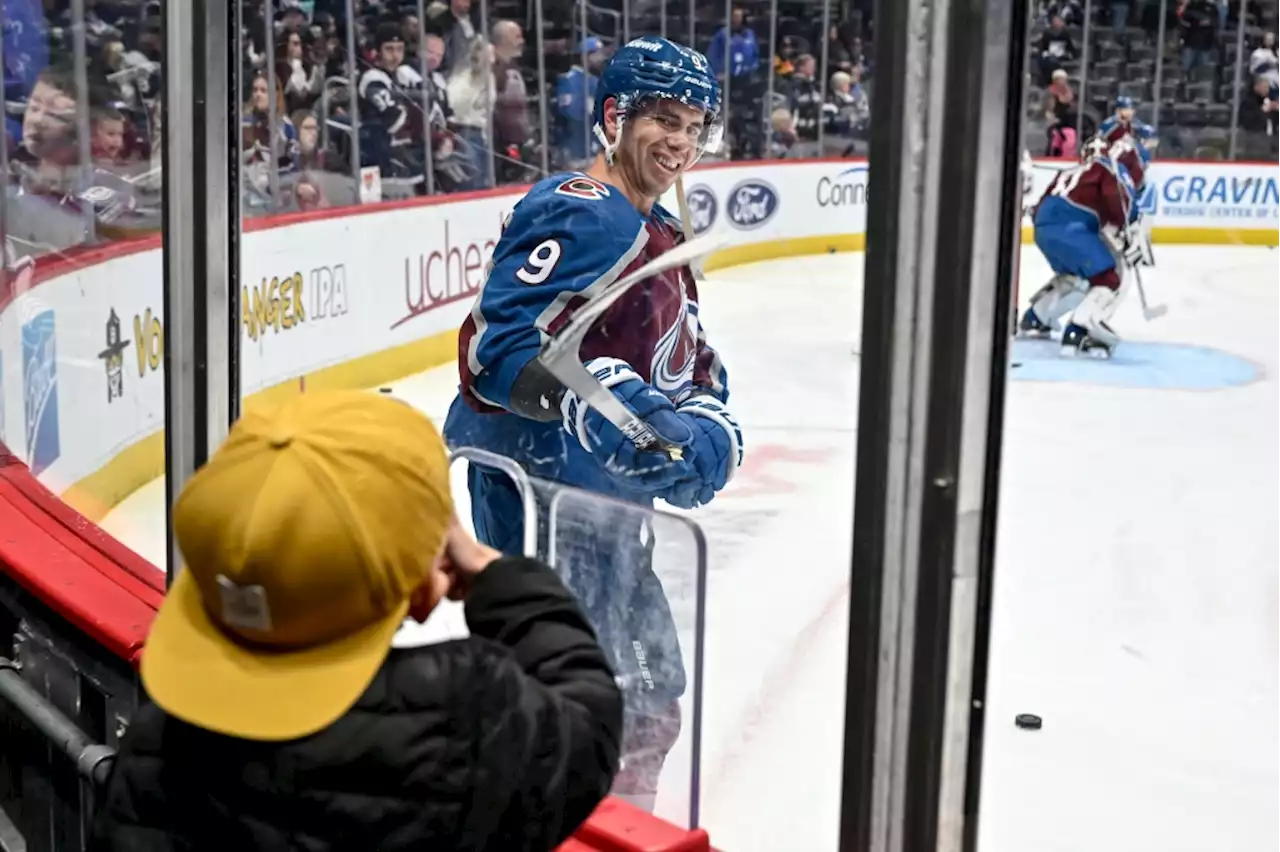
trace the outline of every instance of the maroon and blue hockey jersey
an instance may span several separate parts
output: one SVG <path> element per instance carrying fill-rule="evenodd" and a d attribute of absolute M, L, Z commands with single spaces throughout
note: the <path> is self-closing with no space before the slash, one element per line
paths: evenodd
<path fill-rule="evenodd" d="M 478 447 L 513 457 L 531 472 L 596 490 L 616 492 L 616 484 L 596 469 L 600 465 L 560 429 L 559 388 L 535 367 L 527 370 L 545 342 L 569 321 L 576 310 L 609 285 L 672 248 L 683 239 L 677 220 L 658 205 L 645 216 L 618 190 L 581 174 L 561 174 L 541 181 L 516 205 L 504 228 L 484 284 L 460 330 L 458 347 L 459 393 L 446 422 L 445 435 L 451 444 Z M 687 266 L 653 276 L 631 288 L 598 320 L 581 345 L 583 362 L 605 355 L 625 361 L 644 379 L 677 403 L 700 388 L 723 399 L 727 396 L 726 375 L 717 353 L 708 344 L 700 319 L 697 286 Z"/>

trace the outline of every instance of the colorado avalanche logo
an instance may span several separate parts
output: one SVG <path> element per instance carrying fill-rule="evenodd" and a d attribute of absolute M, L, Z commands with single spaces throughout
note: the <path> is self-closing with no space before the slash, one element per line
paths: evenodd
<path fill-rule="evenodd" d="M 701 235 L 707 231 L 714 225 L 718 212 L 718 203 L 712 190 L 707 185 L 697 185 L 689 189 L 686 196 L 686 200 L 691 214 L 692 224 L 695 235 Z"/>
<path fill-rule="evenodd" d="M 610 192 L 608 187 L 598 181 L 584 175 L 579 175 L 570 178 L 558 186 L 554 191 L 557 194 L 575 198 L 590 200 L 600 200 L 609 196 Z"/>
<path fill-rule="evenodd" d="M 674 399 L 683 390 L 691 385 L 697 349 L 695 332 L 696 317 L 690 314 L 685 306 L 676 321 L 657 343 L 651 369 L 651 376 L 654 386 Z"/>
<path fill-rule="evenodd" d="M 742 230 L 751 230 L 762 226 L 775 215 L 779 206 L 779 197 L 777 191 L 768 183 L 758 180 L 749 180 L 738 184 L 729 193 L 726 209 L 727 216 L 733 225 Z"/>

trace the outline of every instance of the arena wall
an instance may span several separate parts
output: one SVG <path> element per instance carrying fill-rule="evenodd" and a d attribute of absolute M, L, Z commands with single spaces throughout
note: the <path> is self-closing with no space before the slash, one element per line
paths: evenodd
<path fill-rule="evenodd" d="M 17 275 L 17 292 L 0 305 L 0 568 L 98 642 L 126 659 L 135 659 L 162 589 L 164 574 L 105 536 L 92 525 L 136 489 L 164 473 L 163 266 L 159 239 L 149 237 L 37 262 Z M 505 218 L 524 191 L 511 189 L 247 221 L 242 249 L 241 300 L 242 387 L 249 407 L 315 387 L 369 387 L 448 363 L 456 357 L 456 331 L 475 296 Z M 866 222 L 867 166 L 864 160 L 812 160 L 715 164 L 694 170 L 685 184 L 696 231 L 722 237 L 725 246 L 703 264 L 708 271 L 776 257 L 863 249 Z M 1280 221 L 1276 164 L 1174 162 L 1154 163 L 1141 204 L 1157 242 L 1276 246 Z M 1037 197 L 1066 161 L 1037 161 L 1033 194 Z"/>
<path fill-rule="evenodd" d="M 258 220 L 244 236 L 241 299 L 242 387 L 249 406 L 312 386 L 366 387 L 446 363 L 455 356 L 456 330 L 476 293 L 505 218 L 521 195 L 517 189 Z M 89 256 L 36 265 L 30 289 L 0 310 L 0 440 L 68 504 L 93 521 L 163 471 L 162 256 L 158 240 L 103 247 Z M 707 271 L 779 256 L 860 250 L 864 243 L 868 172 L 865 161 L 837 160 L 717 165 L 695 171 L 685 184 L 697 231 L 721 237 L 727 246 L 705 262 Z M 1277 179 L 1274 164 L 1156 163 L 1143 201 L 1156 243 L 1277 244 Z M 1062 164 L 1043 160 L 1035 170 L 1037 196 Z M 109 391 L 109 379 L 116 370 L 119 395 Z"/>

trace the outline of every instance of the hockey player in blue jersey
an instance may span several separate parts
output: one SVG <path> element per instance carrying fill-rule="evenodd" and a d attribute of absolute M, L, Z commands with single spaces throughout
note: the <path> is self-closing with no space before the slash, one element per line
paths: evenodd
<path fill-rule="evenodd" d="M 1097 137 L 1109 145 L 1125 135 L 1131 135 L 1145 146 L 1149 151 L 1155 149 L 1156 131 L 1149 125 L 1135 118 L 1135 102 L 1131 96 L 1122 95 L 1116 98 L 1113 114 L 1102 121 L 1097 132 Z"/>
<path fill-rule="evenodd" d="M 1033 298 L 1020 323 L 1020 331 L 1026 336 L 1047 336 L 1059 319 L 1071 312 L 1072 316 L 1062 335 L 1062 354 L 1110 357 L 1120 339 L 1108 322 L 1124 296 L 1127 267 L 1143 262 L 1148 250 L 1139 222 L 1138 202 L 1150 156 L 1149 150 L 1127 133 L 1103 148 L 1098 148 L 1081 164 L 1056 175 L 1033 214 L 1035 241 L 1055 275 Z"/>
<path fill-rule="evenodd" d="M 541 346 L 584 304 L 612 282 L 676 246 L 683 238 L 677 219 L 655 202 L 721 135 L 719 88 L 702 54 L 660 38 L 646 37 L 628 42 L 607 63 L 596 88 L 593 131 L 602 149 L 587 171 L 555 175 L 536 184 L 511 212 L 479 295 L 459 334 L 460 393 L 452 405 L 443 431 L 451 446 L 474 446 L 515 459 L 529 474 L 647 507 L 659 499 L 684 509 L 706 504 L 730 481 L 743 455 L 742 434 L 729 410 L 727 374 L 702 329 L 696 284 L 687 266 L 661 273 L 631 288 L 599 319 L 580 347 L 585 364 L 601 383 L 663 438 L 684 450 L 681 458 L 637 449 L 617 428 L 565 388 L 535 360 Z M 669 605 L 651 565 L 653 535 L 645 523 L 624 521 L 600 523 L 579 536 L 572 559 L 577 582 L 572 582 L 615 668 L 627 698 L 622 767 L 613 791 L 644 807 L 652 807 L 663 762 L 681 729 L 678 700 L 685 690 L 685 669 Z M 506 476 L 472 464 L 467 477 L 477 538 L 506 553 L 520 550 L 523 532 L 521 502 Z"/>

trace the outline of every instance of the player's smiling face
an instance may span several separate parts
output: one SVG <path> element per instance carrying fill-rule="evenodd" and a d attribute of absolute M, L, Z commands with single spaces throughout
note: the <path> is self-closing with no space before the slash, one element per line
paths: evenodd
<path fill-rule="evenodd" d="M 642 195 L 655 198 L 666 192 L 674 183 L 679 174 L 693 162 L 699 139 L 703 131 L 704 111 L 670 99 L 660 98 L 652 101 L 633 113 L 625 122 L 622 143 L 619 147 L 619 163 L 627 174 L 627 178 Z"/>

